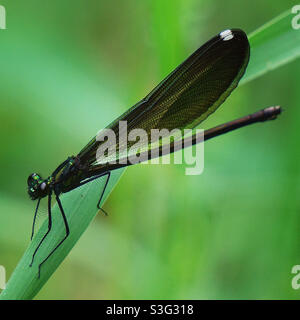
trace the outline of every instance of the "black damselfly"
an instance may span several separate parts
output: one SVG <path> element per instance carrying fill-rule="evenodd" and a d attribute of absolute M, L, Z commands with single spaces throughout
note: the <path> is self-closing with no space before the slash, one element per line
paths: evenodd
<path fill-rule="evenodd" d="M 119 121 L 127 121 L 127 133 L 131 130 L 139 128 L 143 129 L 149 137 L 151 129 L 166 129 L 170 131 L 176 128 L 180 130 L 195 128 L 221 105 L 234 89 L 243 75 L 248 64 L 250 52 L 249 43 L 246 35 L 242 30 L 234 29 L 224 31 L 214 37 L 198 49 L 180 65 L 143 99 L 118 118 L 107 127 L 113 131 L 117 138 L 125 133 L 119 130 Z M 71 156 L 58 166 L 46 180 L 36 173 L 30 175 L 28 179 L 28 193 L 32 200 L 38 200 L 34 217 L 32 236 L 34 232 L 34 225 L 41 198 L 48 197 L 48 230 L 39 243 L 33 254 L 31 265 L 38 250 L 51 229 L 52 224 L 51 209 L 51 200 L 54 195 L 63 218 L 66 232 L 65 236 L 39 265 L 39 272 L 42 265 L 66 239 L 70 232 L 68 222 L 59 196 L 100 177 L 106 177 L 106 182 L 100 196 L 97 206 L 100 210 L 100 204 L 110 178 L 110 171 L 133 164 L 130 160 L 131 155 L 122 156 L 122 150 L 127 151 L 131 145 L 127 141 L 125 145 L 119 142 L 115 149 L 114 157 L 117 161 L 113 164 L 96 158 L 97 151 L 103 142 L 95 137 L 75 156 Z M 270 107 L 253 114 L 205 131 L 204 138 L 200 141 L 195 134 L 190 137 L 184 147 L 189 146 L 252 123 L 274 119 L 280 112 L 280 107 Z M 152 144 L 146 144 L 143 150 L 141 159 L 147 160 L 153 158 L 153 153 L 157 156 L 165 155 L 163 145 L 157 144 L 155 148 Z M 183 148 L 181 141 L 173 140 L 168 152 L 172 153 Z M 151 153 L 156 148 L 157 152 Z"/>

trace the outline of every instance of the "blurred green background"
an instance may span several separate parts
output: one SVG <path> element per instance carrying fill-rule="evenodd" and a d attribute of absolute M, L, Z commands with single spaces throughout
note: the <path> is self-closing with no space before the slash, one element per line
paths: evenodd
<path fill-rule="evenodd" d="M 98 215 L 68 257 L 38 295 L 37 299 L 288 299 L 299 299 L 300 291 L 291 289 L 292 267 L 300 262 L 300 174 L 299 170 L 300 106 L 300 66 L 299 59 L 237 89 L 224 104 L 203 126 L 207 128 L 271 105 L 282 105 L 285 111 L 277 121 L 248 127 L 205 143 L 205 170 L 201 176 L 185 176 L 185 166 L 172 165 L 135 166 L 128 168 L 104 206 L 109 216 Z M 14 2 L 1 0 L 7 11 L 7 30 L 0 30 L 0 93 L 1 101 L 0 114 L 1 164 L 0 197 L 0 264 L 6 267 L 8 279 L 28 244 L 35 204 L 28 199 L 26 185 L 28 175 L 35 171 L 47 176 L 68 156 L 75 154 L 101 129 L 147 94 L 155 85 L 185 58 L 208 39 L 224 29 L 238 27 L 249 33 L 294 5 L 296 1 L 282 0 L 263 1 L 153 0 L 84 1 L 54 0 L 47 2 L 32 0 Z"/>

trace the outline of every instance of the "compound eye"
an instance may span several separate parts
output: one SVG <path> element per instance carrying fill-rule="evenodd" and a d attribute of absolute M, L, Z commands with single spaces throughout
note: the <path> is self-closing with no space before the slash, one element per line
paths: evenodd
<path fill-rule="evenodd" d="M 31 174 L 28 178 L 27 182 L 28 186 L 32 186 L 38 184 L 41 180 L 41 176 L 35 173 Z"/>

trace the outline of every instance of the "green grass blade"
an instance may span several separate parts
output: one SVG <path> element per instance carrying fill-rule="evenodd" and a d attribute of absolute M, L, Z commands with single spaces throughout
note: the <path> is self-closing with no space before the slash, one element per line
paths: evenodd
<path fill-rule="evenodd" d="M 96 215 L 98 211 L 96 206 L 107 177 L 96 179 L 96 180 L 70 192 L 62 195 L 61 198 L 69 224 L 70 230 L 70 235 L 56 252 L 48 260 L 41 269 L 41 275 L 38 279 L 38 266 L 65 235 L 65 227 L 57 204 L 54 205 L 52 210 L 53 218 L 53 224 L 51 232 L 50 232 L 37 253 L 33 266 L 29 267 L 34 250 L 47 230 L 48 222 L 44 222 L 27 249 L 13 273 L 5 289 L 0 296 L 0 299 L 31 299 L 35 296 L 66 257 L 85 230 Z M 104 198 L 107 198 L 112 189 L 122 174 L 123 169 L 112 173 L 109 183 L 105 192 Z"/>
<path fill-rule="evenodd" d="M 290 10 L 283 13 L 274 19 L 264 25 L 249 35 L 249 39 L 251 51 L 250 61 L 245 75 L 241 81 L 241 85 L 267 73 L 285 64 L 294 60 L 300 56 L 300 30 L 296 30 L 292 28 L 292 20 L 295 16 Z"/>

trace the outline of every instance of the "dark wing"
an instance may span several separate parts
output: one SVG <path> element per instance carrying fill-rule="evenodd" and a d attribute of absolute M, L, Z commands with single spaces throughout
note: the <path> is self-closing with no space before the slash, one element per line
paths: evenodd
<path fill-rule="evenodd" d="M 242 30 L 234 29 L 224 31 L 211 39 L 197 50 L 180 65 L 144 98 L 108 126 L 116 135 L 118 142 L 118 137 L 125 133 L 119 130 L 119 121 L 127 121 L 127 132 L 133 129 L 145 129 L 150 140 L 150 129 L 166 129 L 171 130 L 175 128 L 182 130 L 186 128 L 193 128 L 197 126 L 219 107 L 230 94 L 237 85 L 244 73 L 248 63 L 250 51 L 249 44 L 246 34 Z M 99 134 L 78 154 L 82 164 L 86 164 L 90 171 L 98 171 L 105 167 L 105 162 L 100 159 L 96 159 L 96 151 L 103 142 L 99 141 Z M 122 145 L 122 141 L 116 145 L 117 149 L 114 156 L 115 160 L 121 157 L 121 150 L 128 149 L 135 143 Z M 149 149 L 150 145 L 146 143 L 143 150 Z"/>

